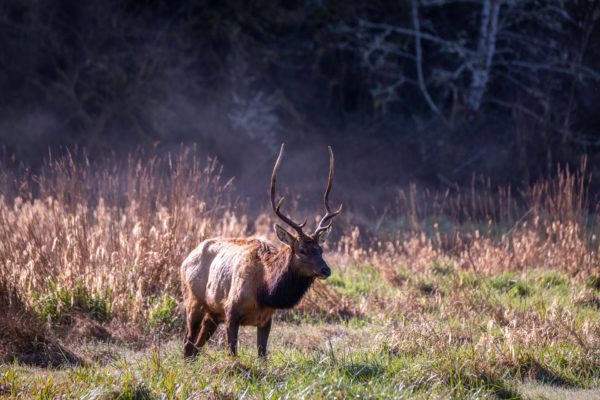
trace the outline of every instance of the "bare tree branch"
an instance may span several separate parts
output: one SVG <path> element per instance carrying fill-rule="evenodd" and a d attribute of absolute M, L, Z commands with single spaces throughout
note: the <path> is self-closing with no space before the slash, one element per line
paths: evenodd
<path fill-rule="evenodd" d="M 426 86 L 422 66 L 422 51 L 421 44 L 420 23 L 418 13 L 418 9 L 417 0 L 411 0 L 411 12 L 413 25 L 415 33 L 415 52 L 417 76 L 420 89 L 427 103 L 433 112 L 441 118 L 446 124 L 448 122 L 440 110 L 434 102 L 429 93 Z"/>

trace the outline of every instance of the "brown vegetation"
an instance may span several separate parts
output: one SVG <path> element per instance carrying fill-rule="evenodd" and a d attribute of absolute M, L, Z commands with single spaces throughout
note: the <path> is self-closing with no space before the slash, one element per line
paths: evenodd
<path fill-rule="evenodd" d="M 252 219 L 236 199 L 230 182 L 222 182 L 216 162 L 201 163 L 188 148 L 178 154 L 161 157 L 131 156 L 126 160 L 112 160 L 92 165 L 70 154 L 47 163 L 39 177 L 26 174 L 17 180 L 9 169 L 1 170 L 2 194 L 0 201 L 0 275 L 2 279 L 2 307 L 10 311 L 2 316 L 2 358 L 8 358 L 8 341 L 18 337 L 31 343 L 50 343 L 43 337 L 49 323 L 68 325 L 82 312 L 110 331 L 109 319 L 133 326 L 143 334 L 163 298 L 179 299 L 178 267 L 186 254 L 205 238 L 216 236 L 246 236 L 263 232 L 261 224 L 270 226 L 268 213 Z M 431 193 L 412 187 L 408 193 L 399 192 L 396 211 L 384 215 L 380 221 L 367 222 L 357 209 L 342 217 L 344 229 L 339 238 L 326 245 L 333 269 L 348 270 L 349 266 L 372 265 L 388 282 L 406 289 L 394 302 L 384 301 L 374 292 L 366 302 L 357 303 L 325 284 L 316 285 L 299 305 L 300 312 L 329 318 L 400 313 L 414 320 L 396 333 L 397 345 L 406 350 L 415 345 L 411 330 L 422 330 L 423 346 L 433 340 L 421 313 L 425 307 L 452 307 L 451 312 L 486 306 L 458 290 L 441 305 L 435 287 L 407 285 L 407 275 L 424 281 L 437 271 L 433 266 L 488 275 L 511 271 L 553 269 L 567 273 L 570 279 L 596 281 L 600 274 L 597 224 L 586 194 L 585 166 L 578 173 L 560 169 L 554 179 L 541 182 L 515 197 L 509 189 L 492 190 L 490 185 L 464 192 Z M 484 310 L 494 317 L 491 324 L 527 341 L 567 337 L 592 349 L 597 343 L 597 327 L 589 326 L 583 331 L 574 329 L 567 314 L 558 306 L 542 318 L 531 313 L 507 314 L 507 310 Z M 581 294 L 580 302 L 596 305 L 598 300 L 592 292 Z M 447 327 L 454 340 L 460 340 L 462 327 Z M 420 301 L 416 292 L 431 293 L 431 304 Z M 491 352 L 493 343 L 479 344 Z"/>
<path fill-rule="evenodd" d="M 0 309 L 4 311 L 0 315 L 0 363 L 8 363 L 16 359 L 23 363 L 42 367 L 81 363 L 80 359 L 49 334 L 46 328 L 26 307 L 15 288 L 8 283 L 4 278 L 0 278 Z"/>

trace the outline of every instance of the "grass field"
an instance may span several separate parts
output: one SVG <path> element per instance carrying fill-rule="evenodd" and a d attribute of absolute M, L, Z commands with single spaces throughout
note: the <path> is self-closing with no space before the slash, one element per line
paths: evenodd
<path fill-rule="evenodd" d="M 450 268 L 433 268 L 425 279 L 409 277 L 398 287 L 388 285 L 371 266 L 336 267 L 336 274 L 328 284 L 348 296 L 359 309 L 358 315 L 343 319 L 289 312 L 281 315 L 272 332 L 270 359 L 266 362 L 256 359 L 254 328 L 243 328 L 241 339 L 241 357 L 236 361 L 226 354 L 222 330 L 195 362 L 182 360 L 181 337 L 149 330 L 146 341 L 122 342 L 95 338 L 89 333 L 64 343 L 81 358 L 81 365 L 64 365 L 54 368 L 42 368 L 13 363 L 2 365 L 0 380 L 5 395 L 45 398 L 416 398 L 444 397 L 461 398 L 518 398 L 536 395 L 540 398 L 597 398 L 600 394 L 600 358 L 597 350 L 600 292 L 588 284 L 571 283 L 563 274 L 542 271 L 526 275 L 505 274 L 489 277 L 455 271 Z M 170 314 L 165 323 L 178 316 Z"/>
<path fill-rule="evenodd" d="M 255 329 L 242 328 L 239 359 L 226 354 L 222 327 L 195 361 L 183 361 L 181 297 L 177 275 L 182 258 L 202 239 L 213 236 L 272 235 L 270 214 L 257 212 L 252 218 L 241 203 L 236 202 L 229 183 L 221 181 L 215 163 L 201 164 L 186 152 L 176 158 L 141 160 L 132 157 L 123 164 L 87 165 L 68 157 L 50 163 L 39 177 L 16 177 L 6 168 L 0 175 L 4 189 L 0 203 L 0 307 L 6 311 L 0 314 L 0 397 L 113 399 L 346 398 L 600 398 L 600 268 L 596 218 L 585 192 L 585 175 L 560 171 L 554 180 L 539 183 L 518 198 L 505 191 L 480 190 L 457 194 L 420 192 L 413 188 L 407 193 L 399 192 L 397 213 L 371 222 L 351 207 L 339 224 L 325 256 L 334 270 L 331 278 L 314 286 L 296 310 L 278 313 L 270 339 L 270 356 L 267 362 L 256 359 Z"/>

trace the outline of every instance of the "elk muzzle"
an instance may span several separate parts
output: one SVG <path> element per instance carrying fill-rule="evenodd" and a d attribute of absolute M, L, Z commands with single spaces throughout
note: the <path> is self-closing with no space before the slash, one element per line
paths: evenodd
<path fill-rule="evenodd" d="M 317 277 L 320 279 L 324 279 L 328 278 L 331 274 L 331 270 L 330 267 L 323 262 L 322 266 L 321 264 L 320 272 Z"/>

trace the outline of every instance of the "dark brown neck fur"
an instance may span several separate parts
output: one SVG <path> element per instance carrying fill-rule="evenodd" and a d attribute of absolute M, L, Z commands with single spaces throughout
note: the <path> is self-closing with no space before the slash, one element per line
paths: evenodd
<path fill-rule="evenodd" d="M 294 307 L 301 299 L 310 287 L 315 278 L 299 275 L 292 266 L 293 258 L 293 250 L 288 246 L 284 246 L 278 251 L 271 250 L 262 254 L 261 258 L 265 268 L 265 282 L 258 290 L 258 301 L 261 306 L 279 309 L 285 309 Z"/>

